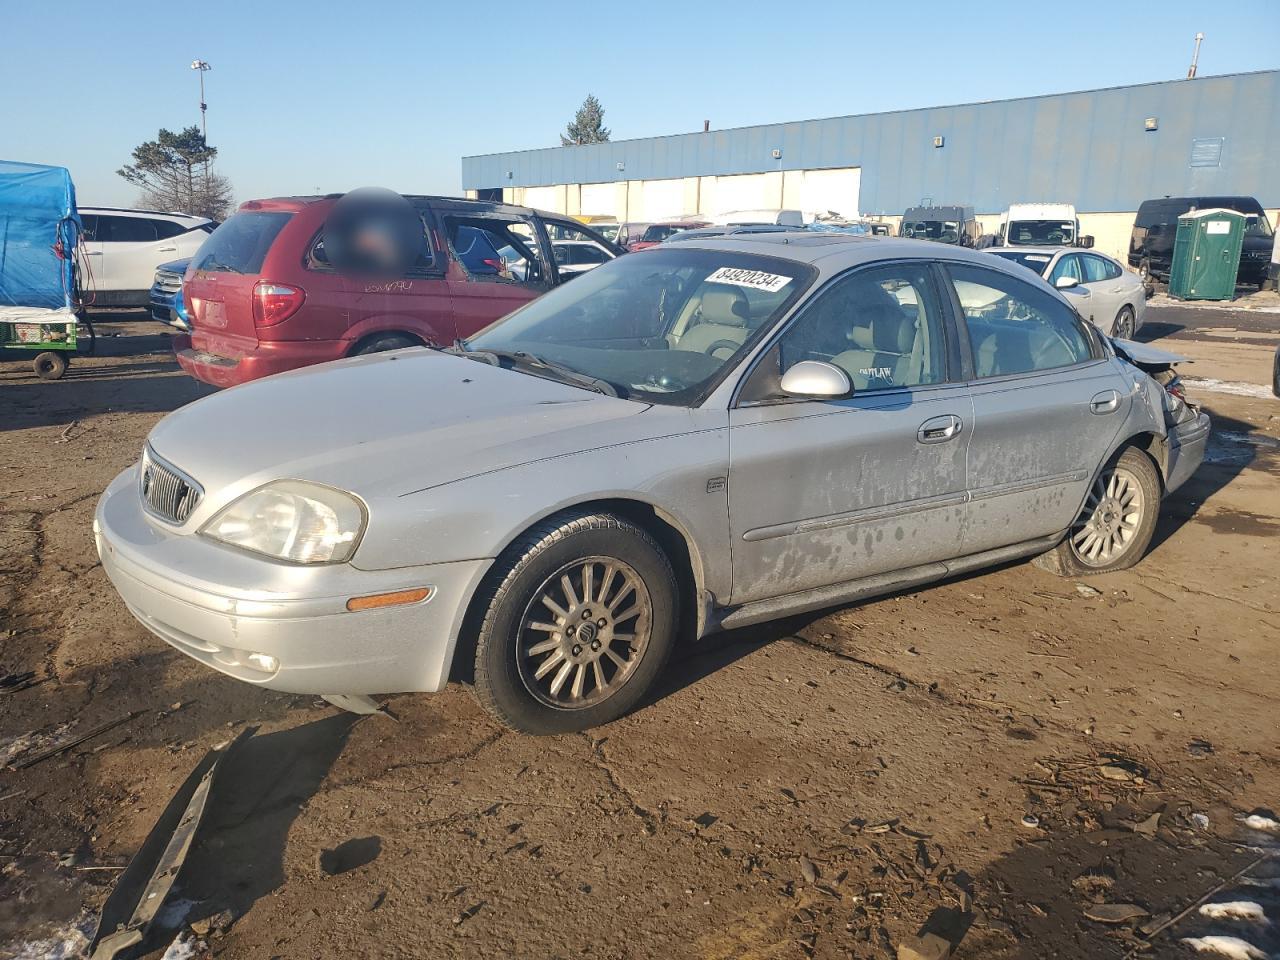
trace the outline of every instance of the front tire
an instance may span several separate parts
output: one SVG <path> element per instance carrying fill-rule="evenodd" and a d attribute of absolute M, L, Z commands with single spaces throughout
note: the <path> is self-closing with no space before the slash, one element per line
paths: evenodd
<path fill-rule="evenodd" d="M 650 689 L 670 656 L 678 628 L 678 591 L 671 563 L 653 538 L 630 520 L 609 513 L 573 513 L 556 516 L 534 527 L 503 553 L 490 577 L 487 609 L 476 640 L 475 691 L 478 701 L 503 724 L 517 731 L 538 735 L 578 732 L 615 720 L 633 708 Z"/>
<path fill-rule="evenodd" d="M 1101 471 L 1090 490 L 1081 513 L 1062 542 L 1052 550 L 1035 559 L 1036 564 L 1057 575 L 1069 577 L 1118 571 L 1134 566 L 1144 555 L 1153 536 L 1158 516 L 1162 490 L 1159 475 L 1150 457 L 1134 447 L 1127 447 Z"/>

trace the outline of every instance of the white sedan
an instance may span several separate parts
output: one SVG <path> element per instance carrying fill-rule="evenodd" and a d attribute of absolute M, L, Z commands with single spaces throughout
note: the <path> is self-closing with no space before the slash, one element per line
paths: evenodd
<path fill-rule="evenodd" d="M 1073 298 L 1079 312 L 1107 335 L 1121 339 L 1131 339 L 1144 323 L 1146 304 L 1146 289 L 1140 278 L 1112 258 L 1093 251 L 1074 247 L 1009 246 L 989 249 L 986 252 L 1015 262 L 1037 273 L 1062 292 L 1080 296 L 1078 301 Z"/>

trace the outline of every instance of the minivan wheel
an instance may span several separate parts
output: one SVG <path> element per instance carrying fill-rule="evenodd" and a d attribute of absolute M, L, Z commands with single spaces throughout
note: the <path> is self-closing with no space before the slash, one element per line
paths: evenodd
<path fill-rule="evenodd" d="M 1146 454 L 1130 446 L 1124 450 L 1101 471 L 1090 490 L 1081 513 L 1062 542 L 1052 550 L 1036 559 L 1037 565 L 1061 576 L 1074 576 L 1127 569 L 1137 563 L 1145 553 L 1155 530 L 1161 498 L 1161 483 L 1154 464 Z"/>
<path fill-rule="evenodd" d="M 362 343 L 353 351 L 351 355 L 363 355 L 421 345 L 420 342 L 406 335 L 398 334 L 383 334 L 377 335 Z"/>
<path fill-rule="evenodd" d="M 644 530 L 624 518 L 608 513 L 563 514 L 537 525 L 503 553 L 489 579 L 490 596 L 476 642 L 475 690 L 478 701 L 508 728 L 537 735 L 579 732 L 614 720 L 634 707 L 647 693 L 669 657 L 678 628 L 678 592 L 672 565 L 654 539 Z"/>
<path fill-rule="evenodd" d="M 1113 328 L 1113 336 L 1118 339 L 1131 340 L 1134 335 L 1135 316 L 1131 307 L 1126 305 L 1121 309 L 1116 318 Z"/>

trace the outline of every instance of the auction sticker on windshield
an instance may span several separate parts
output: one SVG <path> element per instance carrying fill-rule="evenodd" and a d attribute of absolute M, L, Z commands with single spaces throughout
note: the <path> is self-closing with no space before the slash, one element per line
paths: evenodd
<path fill-rule="evenodd" d="M 790 277 L 754 270 L 726 267 L 721 267 L 707 277 L 707 282 L 713 282 L 729 284 L 771 292 L 777 292 L 784 288 L 790 281 Z"/>

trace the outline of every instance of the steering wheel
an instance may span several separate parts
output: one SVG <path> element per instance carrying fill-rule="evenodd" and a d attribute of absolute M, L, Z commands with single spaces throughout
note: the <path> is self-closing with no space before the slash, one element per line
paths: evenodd
<path fill-rule="evenodd" d="M 737 351 L 740 345 L 737 342 L 726 339 L 722 339 L 714 342 L 704 349 L 704 353 L 709 356 L 715 358 L 715 353 L 718 349 L 726 348 L 730 351 L 730 355 Z M 716 358 L 717 359 L 728 359 L 726 358 Z"/>

